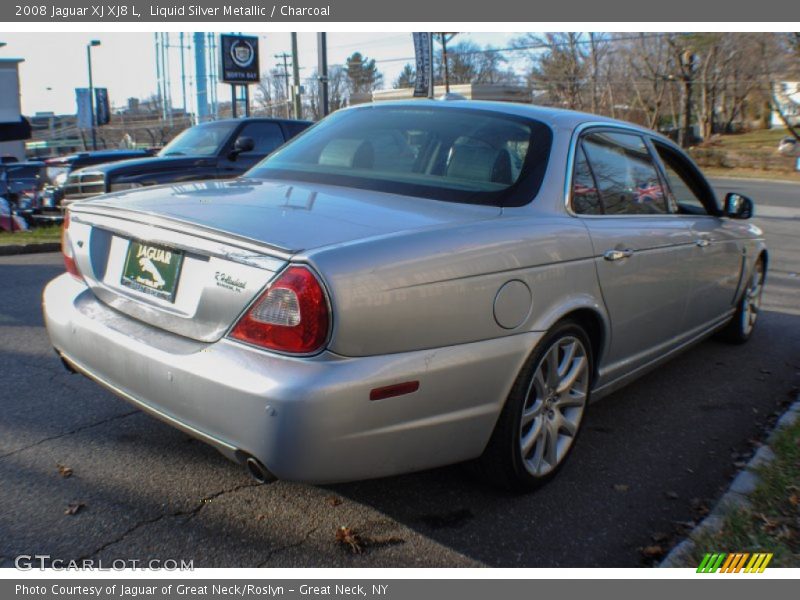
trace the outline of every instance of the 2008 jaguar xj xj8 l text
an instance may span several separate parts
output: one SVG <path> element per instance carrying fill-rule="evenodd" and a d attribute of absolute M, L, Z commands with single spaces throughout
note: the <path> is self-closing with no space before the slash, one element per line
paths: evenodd
<path fill-rule="evenodd" d="M 762 232 L 746 220 L 754 211 L 750 199 L 730 193 L 721 206 L 697 167 L 669 140 L 634 125 L 578 113 L 518 105 L 461 101 L 421 101 L 362 106 L 337 112 L 272 154 L 242 178 L 224 182 L 185 183 L 106 195 L 70 206 L 64 236 L 65 273 L 48 284 L 43 297 L 46 325 L 55 348 L 67 364 L 150 413 L 210 443 L 264 481 L 273 478 L 327 482 L 378 477 L 479 458 L 486 476 L 510 487 L 531 488 L 553 476 L 570 451 L 589 403 L 713 332 L 740 343 L 752 335 L 768 261 Z"/>

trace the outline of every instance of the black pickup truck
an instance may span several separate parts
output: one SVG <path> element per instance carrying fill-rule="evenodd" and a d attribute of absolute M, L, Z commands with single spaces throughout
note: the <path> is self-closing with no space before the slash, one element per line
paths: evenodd
<path fill-rule="evenodd" d="M 132 189 L 150 185 L 211 179 L 232 178 L 242 174 L 286 141 L 308 128 L 312 123 L 308 121 L 274 119 L 270 118 L 246 118 L 233 120 L 223 120 L 205 123 L 192 127 L 182 132 L 154 156 L 99 165 L 78 170 L 71 173 L 66 182 L 62 207 L 75 200 L 84 199 L 104 193 Z"/>

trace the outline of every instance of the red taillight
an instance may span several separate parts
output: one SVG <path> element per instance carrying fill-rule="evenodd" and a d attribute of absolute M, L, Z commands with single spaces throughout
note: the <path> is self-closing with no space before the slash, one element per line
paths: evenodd
<path fill-rule="evenodd" d="M 267 288 L 235 326 L 230 335 L 235 339 L 266 348 L 288 353 L 307 354 L 319 350 L 326 341 L 330 321 L 329 308 L 325 293 L 318 279 L 307 267 L 290 267 L 274 282 Z"/>
<path fill-rule="evenodd" d="M 70 212 L 68 209 L 65 214 L 62 230 L 62 254 L 66 270 L 69 274 L 78 279 L 83 280 L 77 267 L 67 235 L 70 222 Z"/>

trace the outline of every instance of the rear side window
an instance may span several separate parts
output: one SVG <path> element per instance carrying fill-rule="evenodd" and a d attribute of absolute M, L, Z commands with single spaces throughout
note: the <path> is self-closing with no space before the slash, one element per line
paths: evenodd
<path fill-rule="evenodd" d="M 285 142 L 280 126 L 276 123 L 264 122 L 254 122 L 246 124 L 240 132 L 239 137 L 251 137 L 254 141 L 254 149 L 246 154 L 267 155 Z"/>
<path fill-rule="evenodd" d="M 668 210 L 664 190 L 651 155 L 642 137 L 635 134 L 608 132 L 597 132 L 585 136 L 581 144 L 583 159 L 580 151 L 576 157 L 575 185 L 582 183 L 597 190 L 593 191 L 599 196 L 599 204 L 590 200 L 575 201 L 580 197 L 573 188 L 573 209 L 579 214 L 629 215 L 644 214 L 667 214 Z M 586 173 L 591 173 L 593 186 L 589 184 Z M 585 161 L 586 166 L 581 166 L 581 160 Z M 579 173 L 578 169 L 584 169 L 583 173 Z"/>
<path fill-rule="evenodd" d="M 584 151 L 582 145 L 579 145 L 576 155 L 575 170 L 573 178 L 572 205 L 574 211 L 578 214 L 603 214 L 603 208 L 593 175 Z"/>

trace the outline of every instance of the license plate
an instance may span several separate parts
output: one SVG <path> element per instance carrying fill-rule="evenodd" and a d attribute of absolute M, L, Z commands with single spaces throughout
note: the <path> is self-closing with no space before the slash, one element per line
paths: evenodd
<path fill-rule="evenodd" d="M 153 245 L 131 240 L 129 245 L 121 281 L 122 285 L 170 302 L 174 301 L 178 281 L 183 260 L 183 252 L 161 246 Z"/>

